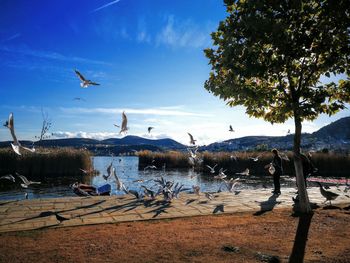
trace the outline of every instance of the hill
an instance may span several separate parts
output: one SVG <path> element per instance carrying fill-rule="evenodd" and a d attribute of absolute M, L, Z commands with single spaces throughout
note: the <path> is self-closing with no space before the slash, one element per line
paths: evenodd
<path fill-rule="evenodd" d="M 97 155 L 103 155 L 127 153 L 143 150 L 159 151 L 172 150 L 186 150 L 186 146 L 174 140 L 168 138 L 162 139 L 150 139 L 129 135 L 122 138 L 112 138 L 103 140 L 99 140 L 82 138 L 54 139 L 50 139 L 35 143 L 36 146 L 53 147 L 70 147 L 79 148 L 84 147 L 92 151 Z M 350 117 L 345 117 L 323 127 L 315 132 L 310 134 L 304 133 L 302 136 L 302 149 L 310 149 L 319 150 L 324 148 L 350 151 Z M 247 136 L 228 140 L 221 142 L 216 142 L 199 148 L 200 151 L 230 151 L 258 149 L 262 150 L 274 148 L 285 150 L 290 150 L 293 146 L 293 133 L 285 136 Z M 6 142 L 0 142 L 0 147 L 8 147 L 11 143 L 8 141 Z M 20 141 L 24 145 L 30 146 L 33 143 L 29 141 Z"/>

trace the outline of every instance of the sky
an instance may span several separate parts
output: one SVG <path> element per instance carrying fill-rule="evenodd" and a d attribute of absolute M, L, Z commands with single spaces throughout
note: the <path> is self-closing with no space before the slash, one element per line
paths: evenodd
<path fill-rule="evenodd" d="M 0 100 L 0 120 L 4 123 L 12 111 L 14 115 L 16 134 L 19 140 L 36 140 L 34 136 L 39 136 L 43 119 L 42 112 L 48 117 L 52 124 L 49 131 L 53 138 L 79 137 L 101 139 L 123 137 L 113 124 L 121 124 L 121 112 L 125 111 L 128 118 L 129 135 L 135 135 L 153 139 L 160 138 L 171 138 L 185 144 L 189 144 L 188 131 L 192 134 L 200 145 L 250 135 L 286 135 L 288 130 L 294 131 L 293 121 L 289 120 L 284 124 L 272 125 L 260 119 L 249 118 L 243 107 L 230 108 L 225 102 L 214 96 L 204 89 L 204 81 L 209 78 L 210 66 L 203 50 L 213 45 L 209 34 L 216 30 L 220 21 L 225 18 L 226 13 L 223 1 L 215 0 L 168 1 L 160 0 L 92 0 L 86 1 L 0 0 L 0 65 L 1 69 Z M 303 123 L 303 132 L 312 132 L 340 118 L 350 116 L 350 111 L 347 109 L 331 117 L 321 115 L 316 121 Z M 74 74 L 75 69 L 79 70 L 86 78 L 101 84 L 82 89 L 78 77 Z M 0 126 L 0 141 L 11 140 L 11 135 L 6 127 Z M 149 126 L 155 127 L 151 133 L 146 132 Z M 231 124 L 236 132 L 228 132 Z"/>

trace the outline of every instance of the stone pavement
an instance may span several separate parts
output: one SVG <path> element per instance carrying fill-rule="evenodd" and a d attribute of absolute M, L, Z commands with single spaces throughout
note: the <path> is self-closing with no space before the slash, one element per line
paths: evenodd
<path fill-rule="evenodd" d="M 4 201 L 0 201 L 0 232 L 29 230 L 56 227 L 79 226 L 84 225 L 144 220 L 173 218 L 226 213 L 249 212 L 259 214 L 277 208 L 292 208 L 293 203 L 292 198 L 295 194 L 295 188 L 283 188 L 280 196 L 271 195 L 271 189 L 245 190 L 233 193 L 225 192 L 217 193 L 213 193 L 214 199 L 210 200 L 206 198 L 204 192 L 198 196 L 194 194 L 184 193 L 180 194 L 180 198 L 176 199 L 171 202 L 166 202 L 160 199 L 154 200 L 136 200 L 132 195 L 99 197 L 76 197 L 24 200 Z M 350 191 L 344 194 L 344 187 L 339 188 L 333 187 L 330 190 L 340 195 L 331 205 L 345 205 L 350 204 Z M 324 205 L 325 198 L 321 196 L 320 192 L 318 187 L 313 187 L 308 189 L 310 202 L 320 205 Z M 57 219 L 56 214 L 69 220 L 61 221 Z"/>

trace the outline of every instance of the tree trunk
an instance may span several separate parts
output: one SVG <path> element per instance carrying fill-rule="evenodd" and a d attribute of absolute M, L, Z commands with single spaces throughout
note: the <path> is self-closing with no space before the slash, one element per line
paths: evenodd
<path fill-rule="evenodd" d="M 302 213 L 307 214 L 312 212 L 310 205 L 305 183 L 303 175 L 303 170 L 301 157 L 300 153 L 301 137 L 301 133 L 302 127 L 301 120 L 299 116 L 295 114 L 294 117 L 295 125 L 294 146 L 294 165 L 295 169 L 297 186 L 298 186 L 299 204 L 300 213 Z"/>

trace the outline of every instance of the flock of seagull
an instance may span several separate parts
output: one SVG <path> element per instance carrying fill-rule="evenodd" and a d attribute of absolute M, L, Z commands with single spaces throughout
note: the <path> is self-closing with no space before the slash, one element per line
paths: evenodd
<path fill-rule="evenodd" d="M 116 170 L 112 162 L 107 168 L 107 175 L 103 175 L 103 178 L 107 181 L 113 176 L 115 180 L 117 190 L 125 193 L 134 195 L 137 199 L 141 199 L 145 196 L 154 199 L 159 195 L 163 195 L 165 201 L 169 201 L 178 197 L 181 192 L 193 190 L 191 191 L 197 195 L 200 195 L 200 186 L 196 185 L 192 185 L 192 189 L 184 187 L 184 184 L 176 183 L 173 181 L 168 181 L 163 178 L 153 180 L 155 184 L 153 187 L 148 187 L 144 185 L 140 186 L 139 190 L 128 189 L 116 173 Z M 221 184 L 219 188 L 218 192 L 222 192 L 222 186 L 225 186 L 229 192 L 235 192 L 235 188 L 240 182 L 240 178 L 226 180 L 227 176 L 224 169 L 220 168 L 217 174 L 215 169 L 218 164 L 215 164 L 213 167 L 206 165 L 210 173 L 214 175 L 213 179 L 221 180 Z M 36 151 L 33 144 L 32 148 L 22 146 L 18 140 L 15 134 L 13 113 L 10 113 L 8 121 L 3 125 L 9 129 L 13 140 L 11 144 L 12 149 L 17 155 L 21 155 L 21 149 L 35 153 Z M 194 167 L 204 161 L 198 154 L 198 147 L 196 144 L 196 140 L 191 133 L 188 133 L 190 139 L 189 144 L 191 145 L 188 149 L 189 154 L 188 159 L 189 163 Z M 77 70 L 74 70 L 81 82 L 80 85 L 82 88 L 86 88 L 92 85 L 96 86 L 100 84 L 87 79 Z M 120 125 L 114 124 L 115 127 L 120 128 L 119 134 L 126 133 L 129 129 L 127 125 L 128 121 L 127 117 L 124 111 L 122 113 L 122 121 Z M 326 201 L 330 201 L 337 198 L 338 194 L 325 190 L 319 182 L 321 194 L 326 198 Z M 24 188 L 28 188 L 28 186 L 41 183 L 28 180 L 25 176 L 16 173 L 16 175 L 22 182 L 20 185 Z M 16 179 L 13 175 L 5 175 L 0 177 L 0 179 L 10 180 L 15 183 Z M 244 171 L 235 173 L 236 175 L 245 176 L 251 175 L 248 167 Z M 153 159 L 152 163 L 144 168 L 144 171 L 158 169 L 153 163 Z M 270 174 L 274 174 L 275 170 L 271 163 L 264 167 L 267 168 Z M 257 162 L 262 155 L 262 154 L 255 157 L 249 157 L 252 161 Z M 205 195 L 209 200 L 213 199 L 213 195 L 209 193 L 205 193 Z M 229 157 L 237 162 L 237 156 L 234 154 Z M 234 132 L 232 125 L 229 125 L 229 132 Z M 285 160 L 289 161 L 288 157 L 285 155 L 280 156 Z M 154 127 L 150 126 L 147 130 L 149 134 Z M 139 183 L 145 182 L 140 179 L 132 182 Z M 350 185 L 347 184 L 345 189 L 347 192 L 350 188 Z M 81 98 L 77 97 L 73 100 L 84 100 Z M 88 173 L 91 171 L 80 170 L 84 173 Z M 164 165 L 162 169 L 166 169 Z M 28 196 L 26 193 L 26 199 Z"/>

